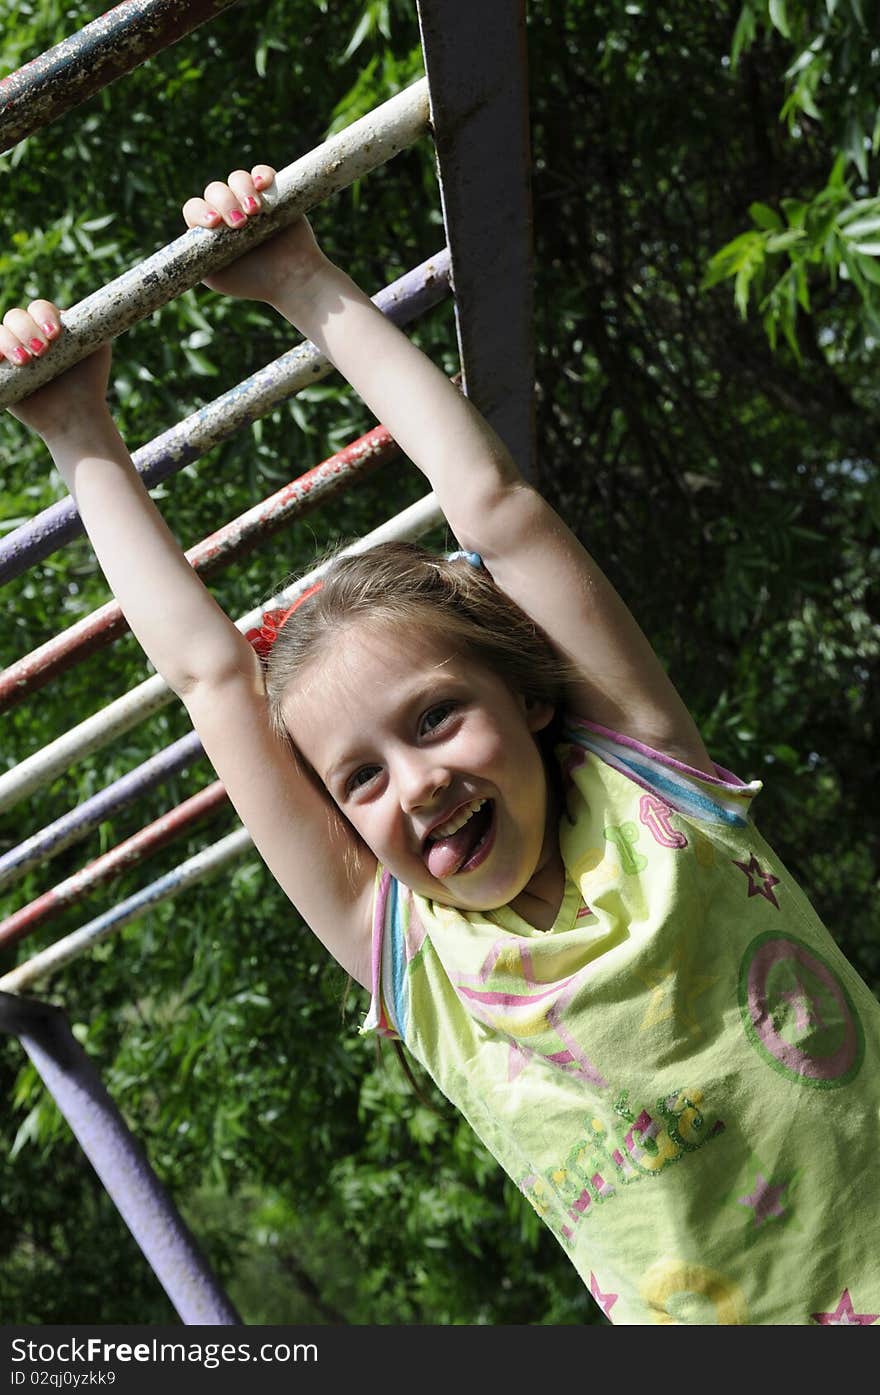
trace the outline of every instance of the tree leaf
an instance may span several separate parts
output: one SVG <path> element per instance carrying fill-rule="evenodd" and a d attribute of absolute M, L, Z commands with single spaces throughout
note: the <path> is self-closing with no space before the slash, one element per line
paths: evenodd
<path fill-rule="evenodd" d="M 787 14 L 786 0 L 769 0 L 769 16 L 774 27 L 786 38 L 790 37 L 790 31 Z"/>

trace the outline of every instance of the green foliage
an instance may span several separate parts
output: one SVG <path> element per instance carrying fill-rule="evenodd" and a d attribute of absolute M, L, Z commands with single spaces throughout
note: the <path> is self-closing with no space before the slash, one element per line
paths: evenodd
<path fill-rule="evenodd" d="M 875 307 L 875 153 L 843 138 L 851 119 L 872 142 L 877 76 L 850 3 L 649 6 L 616 0 L 529 6 L 528 44 L 534 169 L 536 398 L 541 488 L 597 557 L 655 644 L 721 765 L 765 780 L 758 820 L 869 985 L 880 989 L 875 793 L 880 535 Z M 465 1126 L 420 1077 L 421 1100 L 409 1091 L 391 1051 L 378 1060 L 355 1030 L 365 1005 L 307 931 L 253 855 L 191 894 L 154 909 L 38 990 L 67 1009 L 79 1037 L 248 1322 L 583 1323 L 600 1317 L 565 1255 Z M 408 0 L 339 6 L 327 0 L 253 0 L 236 6 L 0 160 L 2 308 L 47 291 L 68 306 L 180 232 L 180 203 L 218 173 L 265 158 L 282 167 L 420 73 L 416 9 Z M 0 1305 L 10 1321 L 168 1322 L 174 1315 L 15 1041 L 0 1049 L 3 1126 Z M 289 330 L 266 311 L 195 290 L 116 343 L 113 410 L 135 448 L 290 347 Z M 330 377 L 169 480 L 156 494 L 173 531 L 187 547 L 372 425 L 361 403 Z M 313 215 L 326 251 L 371 292 L 434 252 L 444 241 L 432 152 L 426 141 Z M 222 606 L 241 615 L 334 540 L 367 530 L 423 492 L 422 479 L 403 461 L 302 519 L 210 582 Z M 2 767 L 11 766 L 146 676 L 144 661 L 131 637 L 94 656 L 3 717 Z M 10 663 L 108 598 L 87 543 L 79 540 L 6 587 L 0 662 Z M 12 846 L 188 730 L 182 709 L 170 706 L 0 819 L 0 851 Z M 200 761 L 2 894 L 11 912 L 211 780 Z M 39 444 L 7 417 L 0 428 L 0 529 L 7 531 L 64 494 Z M 70 931 L 235 826 L 228 811 L 0 955 L 0 968 Z M 103 7 L 68 1 L 2 6 L 0 60 L 8 71 L 63 37 Z M 457 366 L 450 305 L 423 319 L 412 335 L 449 372 Z M 730 279 L 740 299 L 700 288 Z M 739 311 L 754 304 L 767 329 Z"/>
<path fill-rule="evenodd" d="M 789 167 L 795 181 L 777 196 L 777 208 L 757 201 L 748 208 L 755 228 L 735 237 L 711 257 L 703 287 L 733 278 L 736 305 L 744 317 L 753 299 L 773 349 L 781 332 L 798 358 L 798 315 L 811 313 L 811 287 L 835 286 L 838 276 L 850 283 L 860 305 L 859 328 L 876 338 L 880 331 L 880 200 L 869 191 L 876 186 L 875 160 L 880 148 L 880 79 L 871 34 L 875 31 L 876 5 L 857 0 L 816 0 L 812 3 L 795 3 L 791 0 L 745 0 L 734 32 L 730 57 L 735 69 L 746 63 L 760 35 L 775 52 L 786 53 L 781 87 L 785 94 L 779 114 L 793 144 L 803 147 Z M 796 180 L 803 157 L 829 150 L 834 161 L 825 185 L 817 190 Z"/>

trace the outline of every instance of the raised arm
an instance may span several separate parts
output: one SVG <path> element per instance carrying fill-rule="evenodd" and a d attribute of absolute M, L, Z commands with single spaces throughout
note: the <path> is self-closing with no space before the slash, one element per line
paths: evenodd
<path fill-rule="evenodd" d="M 107 346 L 19 404 L 13 413 L 40 434 L 71 491 L 108 582 L 149 659 L 185 703 L 204 746 L 235 807 L 276 879 L 336 959 L 360 982 L 369 984 L 369 909 L 376 862 L 337 813 L 328 795 L 298 766 L 289 748 L 271 731 L 261 666 L 253 648 L 220 609 L 186 560 L 145 489 L 116 428 L 105 399 L 111 352 Z M 8 313 L 0 330 L 0 352 L 19 364 L 28 347 L 41 343 L 40 354 L 63 332 L 59 312 L 50 301 L 38 301 Z"/>
<path fill-rule="evenodd" d="M 524 481 L 512 457 L 495 432 L 439 369 L 384 317 L 346 274 L 320 253 L 305 219 L 266 245 L 266 254 L 252 253 L 208 283 L 234 294 L 251 294 L 268 302 L 325 352 L 429 481 L 461 546 L 480 553 L 496 581 L 546 632 L 582 677 L 571 697 L 572 710 L 710 773 L 713 768 L 694 722 L 635 619 L 588 553 L 542 497 Z M 232 174 L 228 184 L 215 183 L 184 209 L 189 224 L 210 226 L 222 217 L 234 227 L 236 217 L 257 215 L 260 189 L 271 184 L 272 170 L 262 166 Z"/>

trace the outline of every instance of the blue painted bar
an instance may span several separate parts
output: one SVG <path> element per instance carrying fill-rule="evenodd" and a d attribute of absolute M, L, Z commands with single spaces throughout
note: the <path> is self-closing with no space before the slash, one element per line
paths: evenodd
<path fill-rule="evenodd" d="M 0 977 L 0 991 L 19 993 L 51 974 L 142 915 L 152 907 L 175 897 L 185 890 L 233 862 L 244 853 L 253 850 L 253 843 L 247 831 L 240 827 L 217 842 L 208 846 L 167 873 L 81 927 L 51 944 Z"/>
<path fill-rule="evenodd" d="M 147 487 L 152 488 L 287 399 L 306 383 L 313 383 L 332 371 L 332 364 L 309 343 L 292 349 L 135 452 L 132 458 Z M 85 532 L 74 503 L 69 496 L 52 505 L 0 540 L 0 584 L 5 583 Z M 443 299 L 449 292 L 449 253 L 445 248 L 382 289 L 372 300 L 397 326 L 406 324 Z"/>

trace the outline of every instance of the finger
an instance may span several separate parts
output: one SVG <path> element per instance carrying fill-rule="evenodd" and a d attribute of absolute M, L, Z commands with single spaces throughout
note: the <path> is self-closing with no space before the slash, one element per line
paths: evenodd
<path fill-rule="evenodd" d="M 241 210 L 247 215 L 253 215 L 260 212 L 263 205 L 250 172 L 243 170 L 235 170 L 228 176 L 228 184 L 238 200 Z"/>
<path fill-rule="evenodd" d="M 205 191 L 205 200 L 208 205 L 216 209 L 225 223 L 231 227 L 240 227 L 244 225 L 247 217 L 234 193 L 228 185 L 219 181 L 215 181 L 208 185 Z"/>
<path fill-rule="evenodd" d="M 253 167 L 251 171 L 251 175 L 256 191 L 265 191 L 274 183 L 276 172 L 273 167 L 263 164 L 258 164 Z"/>
<path fill-rule="evenodd" d="M 0 352 L 8 362 L 17 366 L 22 366 L 31 361 L 32 356 L 29 351 L 22 346 L 16 335 L 4 326 L 0 326 Z"/>
<path fill-rule="evenodd" d="M 199 226 L 206 227 L 217 227 L 221 221 L 221 215 L 203 199 L 193 197 L 184 204 L 182 212 L 187 226 L 191 228 Z"/>
<path fill-rule="evenodd" d="M 28 308 L 29 315 L 40 328 L 46 340 L 50 342 L 60 334 L 62 329 L 61 312 L 54 303 L 43 299 L 38 299 L 31 302 Z"/>
<path fill-rule="evenodd" d="M 16 307 L 7 312 L 3 320 L 3 327 L 18 339 L 20 347 L 25 349 L 29 356 L 38 357 L 43 354 L 48 346 L 48 341 L 32 317 L 26 310 Z M 21 362 L 20 356 L 16 355 L 15 362 Z"/>

